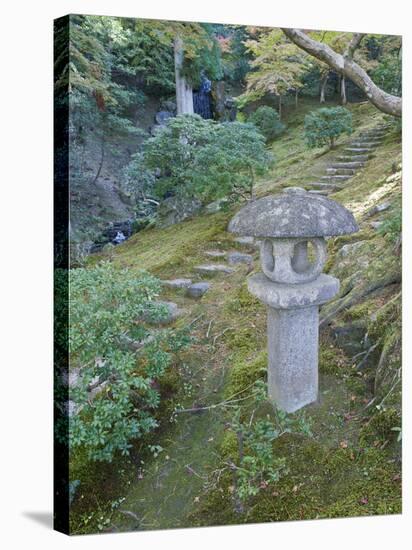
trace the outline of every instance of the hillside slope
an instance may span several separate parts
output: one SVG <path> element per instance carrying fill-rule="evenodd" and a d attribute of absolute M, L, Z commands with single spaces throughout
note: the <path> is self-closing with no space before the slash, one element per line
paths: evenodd
<path fill-rule="evenodd" d="M 361 230 L 354 235 L 329 239 L 327 271 L 341 279 L 341 290 L 336 299 L 321 309 L 320 402 L 305 408 L 305 415 L 311 426 L 312 437 L 286 435 L 275 442 L 276 453 L 287 460 L 290 473 L 274 485 L 264 486 L 241 513 L 235 506 L 232 473 L 224 465 L 228 459 L 235 460 L 238 450 L 233 433 L 226 427 L 232 413 L 230 407 L 210 407 L 237 395 L 248 402 L 254 381 L 264 378 L 266 366 L 266 311 L 246 290 L 246 276 L 259 270 L 258 251 L 253 243 L 238 243 L 225 229 L 234 212 L 203 215 L 165 229 L 148 229 L 133 235 L 129 241 L 104 254 L 92 256 L 91 263 L 108 258 L 114 265 L 147 270 L 162 279 L 189 278 L 194 282 L 207 280 L 212 285 L 199 301 L 188 297 L 183 289 L 164 288 L 161 299 L 175 302 L 183 312 L 175 324 L 192 324 L 197 341 L 185 358 L 186 371 L 180 373 L 185 387 L 176 394 L 176 403 L 193 411 L 178 415 L 176 423 L 166 424 L 158 438 L 164 451 L 158 458 L 147 461 L 141 480 L 131 478 L 118 489 L 124 498 L 122 508 L 130 513 L 111 513 L 111 520 L 120 530 L 302 519 L 396 513 L 401 512 L 400 447 L 396 439 L 400 422 L 400 364 L 401 264 L 400 260 L 401 148 L 400 135 L 394 126 L 389 128 L 373 156 L 339 191 L 329 195 L 353 211 Z M 289 117 L 287 134 L 271 146 L 278 161 L 271 174 L 257 184 L 257 194 L 261 196 L 279 192 L 283 186 L 302 185 L 325 172 L 326 168 L 351 140 L 343 138 L 333 152 L 306 149 L 302 135 L 303 116 L 313 105 L 303 105 Z M 363 132 L 382 123 L 383 116 L 368 104 L 352 105 L 355 132 Z M 230 264 L 231 273 L 218 271 L 208 276 L 198 270 L 198 265 L 217 264 L 228 266 L 227 253 L 232 251 L 250 254 L 254 262 Z M 87 529 L 75 515 L 75 530 L 87 533 Z M 204 408 L 203 414 L 194 414 L 193 409 Z M 259 414 L 271 414 L 265 407 Z"/>

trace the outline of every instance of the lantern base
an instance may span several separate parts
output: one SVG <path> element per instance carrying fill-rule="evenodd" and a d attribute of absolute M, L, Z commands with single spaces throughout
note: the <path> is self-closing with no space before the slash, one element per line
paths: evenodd
<path fill-rule="evenodd" d="M 331 299 L 339 291 L 339 281 L 333 277 L 322 274 L 313 282 L 298 285 L 273 283 L 262 274 L 256 274 L 248 279 L 248 290 L 268 306 L 268 391 L 270 400 L 278 407 L 287 412 L 293 412 L 318 399 L 318 361 L 319 305 Z"/>

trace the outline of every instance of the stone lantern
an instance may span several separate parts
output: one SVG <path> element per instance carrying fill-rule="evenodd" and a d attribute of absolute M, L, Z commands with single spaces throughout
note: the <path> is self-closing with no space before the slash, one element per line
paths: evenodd
<path fill-rule="evenodd" d="M 262 239 L 260 250 L 262 272 L 248 278 L 248 290 L 267 306 L 268 318 L 267 324 L 268 346 L 268 387 L 269 397 L 276 406 L 287 412 L 293 412 L 318 399 L 318 360 L 319 306 L 332 299 L 339 291 L 339 280 L 322 272 L 327 256 L 325 236 L 336 236 L 358 232 L 358 227 L 352 213 L 336 202 L 323 196 L 311 194 L 300 188 L 290 187 L 278 195 L 265 197 L 250 203 L 239 211 L 229 223 L 229 231 L 244 236 L 252 236 Z"/>

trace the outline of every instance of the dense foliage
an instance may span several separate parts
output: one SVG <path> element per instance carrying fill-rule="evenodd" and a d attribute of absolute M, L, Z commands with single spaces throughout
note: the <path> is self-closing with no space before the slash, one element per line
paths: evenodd
<path fill-rule="evenodd" d="M 343 107 L 334 107 L 332 108 L 321 108 L 311 112 L 305 116 L 304 125 L 305 137 L 308 147 L 312 148 L 327 145 L 331 148 L 335 147 L 335 142 L 341 135 L 345 133 L 349 135 L 352 133 L 352 116 L 351 112 Z"/>
<path fill-rule="evenodd" d="M 265 147 L 265 137 L 251 124 L 236 122 L 221 124 L 211 120 L 205 120 L 197 115 L 182 115 L 169 120 L 166 126 L 158 131 L 155 136 L 147 140 L 141 153 L 136 156 L 127 171 L 127 179 L 129 186 L 144 194 L 153 193 L 159 200 L 168 196 L 195 197 L 208 201 L 226 197 L 235 200 L 252 196 L 256 174 L 262 173 L 270 166 L 272 159 Z"/>
<path fill-rule="evenodd" d="M 146 273 L 135 274 L 126 269 L 116 269 L 109 264 L 102 264 L 93 268 L 72 270 L 70 274 L 70 326 L 69 341 L 73 382 L 70 388 L 71 411 L 70 430 L 70 448 L 74 450 L 79 447 L 86 449 L 90 460 L 111 461 L 116 453 L 128 454 L 133 441 L 154 430 L 159 425 L 154 414 L 160 403 L 158 384 L 172 361 L 172 354 L 188 343 L 187 335 L 164 330 L 153 330 L 146 321 L 160 320 L 166 315 L 165 306 L 155 303 L 159 290 L 159 281 Z"/>
<path fill-rule="evenodd" d="M 249 118 L 249 122 L 253 123 L 265 137 L 268 142 L 272 141 L 283 133 L 285 129 L 285 125 L 280 120 L 278 112 L 274 109 L 268 106 L 260 106 Z"/>

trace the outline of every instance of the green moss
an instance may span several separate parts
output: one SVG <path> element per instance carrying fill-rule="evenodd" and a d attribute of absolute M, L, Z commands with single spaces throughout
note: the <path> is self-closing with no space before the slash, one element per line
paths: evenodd
<path fill-rule="evenodd" d="M 248 314 L 252 314 L 262 309 L 262 305 L 248 290 L 247 285 L 247 281 L 243 281 L 240 287 L 236 291 L 232 299 L 228 302 L 227 306 L 227 310 L 232 313 Z"/>
<path fill-rule="evenodd" d="M 226 431 L 223 437 L 220 447 L 219 451 L 222 459 L 226 460 L 230 458 L 231 460 L 235 460 L 238 455 L 238 443 L 236 435 L 233 431 Z"/>
<path fill-rule="evenodd" d="M 333 374 L 340 377 L 348 373 L 348 361 L 343 351 L 327 342 L 321 344 L 319 351 L 319 372 L 323 374 Z"/>
<path fill-rule="evenodd" d="M 116 248 L 116 253 L 112 260 L 115 265 L 133 267 L 137 269 L 144 269 L 156 274 L 161 272 L 163 277 L 176 274 L 176 268 L 182 269 L 191 268 L 196 261 L 204 261 L 204 243 L 219 240 L 228 240 L 229 236 L 226 231 L 227 222 L 232 213 L 218 213 L 211 215 L 200 216 L 166 228 L 152 228 L 136 233 L 126 242 Z M 102 259 L 102 255 L 93 255 L 88 262 L 94 263 Z"/>
<path fill-rule="evenodd" d="M 274 445 L 278 454 L 287 458 L 289 474 L 276 483 L 269 486 L 248 502 L 243 514 L 236 514 L 232 496 L 233 482 L 229 475 L 223 476 L 220 485 L 203 497 L 201 508 L 194 514 L 192 519 L 196 525 L 209 525 L 250 523 L 357 516 L 367 515 L 399 513 L 401 509 L 401 489 L 397 465 L 384 453 L 376 449 L 367 449 L 361 452 L 350 448 L 336 448 L 330 449 L 312 440 L 304 439 L 291 435 L 280 438 Z"/>
<path fill-rule="evenodd" d="M 233 363 L 230 371 L 229 378 L 225 393 L 228 397 L 243 391 L 250 387 L 256 380 L 265 379 L 267 372 L 267 352 L 262 352 L 256 357 L 249 361 L 243 360 Z"/>
<path fill-rule="evenodd" d="M 373 444 L 376 442 L 382 444 L 387 440 L 392 441 L 396 439 L 399 431 L 393 430 L 393 428 L 400 428 L 401 422 L 399 411 L 393 408 L 389 408 L 380 411 L 372 416 L 370 420 L 363 426 L 360 432 L 359 442 L 363 445 Z"/>

